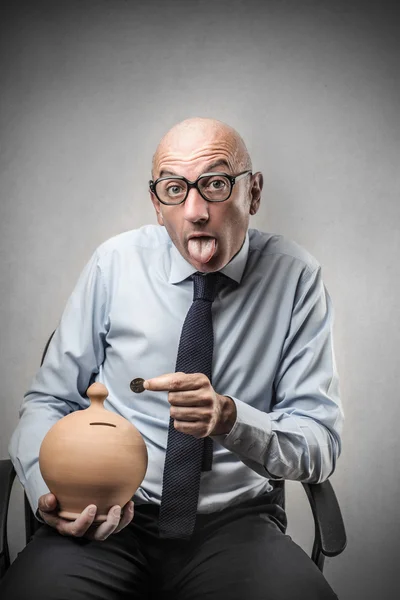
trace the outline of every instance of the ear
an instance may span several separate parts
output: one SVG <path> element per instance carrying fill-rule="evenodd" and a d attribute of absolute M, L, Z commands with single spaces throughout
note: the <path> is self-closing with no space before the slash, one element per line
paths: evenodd
<path fill-rule="evenodd" d="M 153 192 L 150 191 L 150 197 L 156 212 L 157 220 L 159 224 L 159 225 L 164 226 L 164 223 L 163 218 L 161 212 L 161 204 Z"/>
<path fill-rule="evenodd" d="M 261 172 L 258 172 L 253 175 L 253 179 L 251 185 L 250 193 L 251 199 L 249 211 L 250 215 L 255 215 L 258 211 L 260 205 L 262 188 L 263 188 L 263 176 Z"/>

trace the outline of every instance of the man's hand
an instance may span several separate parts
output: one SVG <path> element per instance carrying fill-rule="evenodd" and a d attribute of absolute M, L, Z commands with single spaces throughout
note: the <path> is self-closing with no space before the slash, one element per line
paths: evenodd
<path fill-rule="evenodd" d="M 236 405 L 231 398 L 217 394 L 206 376 L 200 373 L 188 374 L 178 372 L 163 375 L 147 380 L 143 384 L 145 389 L 156 391 L 169 391 L 168 399 L 171 406 L 170 414 L 174 421 L 175 429 L 198 438 L 214 435 L 228 434 L 236 421 Z"/>
<path fill-rule="evenodd" d="M 107 516 L 107 520 L 98 525 L 93 523 L 96 513 L 96 505 L 90 505 L 84 509 L 77 519 L 70 521 L 59 517 L 57 500 L 54 494 L 48 493 L 40 497 L 38 503 L 38 508 L 41 518 L 49 525 L 54 528 L 62 535 L 68 536 L 83 537 L 94 540 L 101 541 L 105 540 L 110 534 L 117 533 L 129 524 L 133 517 L 134 509 L 133 502 L 129 501 L 122 509 L 118 506 L 112 507 Z"/>

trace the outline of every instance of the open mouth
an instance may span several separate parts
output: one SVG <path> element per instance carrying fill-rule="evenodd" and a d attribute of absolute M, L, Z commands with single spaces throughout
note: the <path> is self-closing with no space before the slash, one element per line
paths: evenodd
<path fill-rule="evenodd" d="M 215 254 L 217 246 L 217 242 L 215 238 L 210 236 L 192 236 L 188 241 L 188 251 L 190 256 L 194 261 L 202 263 L 206 263 L 210 261 Z"/>

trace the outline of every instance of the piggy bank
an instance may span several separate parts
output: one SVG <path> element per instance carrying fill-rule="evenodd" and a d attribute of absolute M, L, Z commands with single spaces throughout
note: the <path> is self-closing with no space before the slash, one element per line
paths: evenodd
<path fill-rule="evenodd" d="M 41 474 L 49 489 L 57 498 L 59 505 L 59 516 L 69 520 L 75 520 L 86 506 L 93 503 L 98 507 L 95 522 L 99 523 L 106 520 L 107 514 L 111 507 L 118 504 L 122 507 L 131 499 L 145 477 L 148 461 L 147 449 L 144 441 L 137 428 L 126 419 L 104 408 L 103 404 L 108 394 L 107 388 L 98 382 L 91 385 L 86 392 L 90 400 L 90 405 L 87 409 L 76 411 L 62 418 L 51 427 L 42 442 L 39 455 L 39 463 Z"/>

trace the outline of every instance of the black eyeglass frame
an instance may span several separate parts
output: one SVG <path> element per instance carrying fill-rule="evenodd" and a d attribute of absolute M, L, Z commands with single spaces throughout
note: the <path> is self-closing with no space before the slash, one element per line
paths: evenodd
<path fill-rule="evenodd" d="M 229 199 L 232 193 L 235 183 L 249 174 L 253 175 L 251 170 L 247 170 L 235 175 L 231 175 L 223 172 L 210 172 L 201 174 L 195 181 L 191 181 L 182 176 L 172 176 L 172 175 L 159 178 L 154 181 L 150 179 L 149 184 L 150 192 L 154 193 L 158 200 L 163 204 L 169 206 L 177 206 L 185 202 L 190 191 L 193 187 L 197 190 L 204 200 L 214 203 L 224 202 Z M 230 181 L 231 187 L 229 194 L 224 200 L 211 200 L 205 197 L 198 186 L 198 182 L 203 178 L 209 177 L 212 176 L 222 176 L 226 178 Z M 160 181 L 169 180 L 167 179 L 184 181 L 186 183 L 187 187 L 186 193 L 184 197 L 181 201 L 174 203 L 165 202 L 159 197 L 156 191 L 156 186 Z"/>

